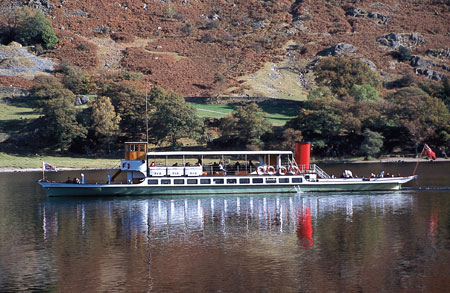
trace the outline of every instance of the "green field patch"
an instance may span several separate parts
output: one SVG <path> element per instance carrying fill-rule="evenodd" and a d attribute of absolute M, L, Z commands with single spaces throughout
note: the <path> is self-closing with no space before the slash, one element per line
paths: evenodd
<path fill-rule="evenodd" d="M 223 118 L 234 110 L 235 105 L 229 104 L 205 104 L 191 103 L 191 104 L 197 111 L 197 115 L 201 118 Z"/>
<path fill-rule="evenodd" d="M 268 118 L 272 124 L 278 126 L 282 126 L 288 121 L 298 115 L 298 107 L 280 104 L 272 105 L 268 102 L 264 102 L 257 105 L 266 113 L 266 118 Z M 205 104 L 191 103 L 193 107 L 197 110 L 197 115 L 201 118 L 215 118 L 219 119 L 224 117 L 233 111 L 238 104 Z"/>
<path fill-rule="evenodd" d="M 0 132 L 9 133 L 16 133 L 24 129 L 24 127 L 35 119 L 39 118 L 40 115 L 31 108 L 24 103 L 14 103 L 10 104 L 2 103 L 0 105 Z"/>
<path fill-rule="evenodd" d="M 0 151 L 0 168 L 41 168 L 43 160 L 44 161 L 60 168 L 93 168 L 106 169 L 116 167 L 118 167 L 120 163 L 120 159 L 98 158 L 90 158 L 69 156 L 43 155 L 44 156 L 36 155 L 22 155 L 8 154 Z"/>

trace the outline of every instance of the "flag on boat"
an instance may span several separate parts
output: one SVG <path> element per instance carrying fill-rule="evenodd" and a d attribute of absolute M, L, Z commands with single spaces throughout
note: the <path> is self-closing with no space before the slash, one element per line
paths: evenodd
<path fill-rule="evenodd" d="M 436 156 L 435 152 L 433 152 L 431 148 L 426 144 L 425 143 L 423 150 L 423 151 L 427 157 L 428 156 L 431 160 L 436 160 Z"/>
<path fill-rule="evenodd" d="M 50 164 L 45 162 L 44 160 L 43 162 L 43 170 L 46 171 L 53 172 L 57 172 L 57 170 L 56 166 Z"/>

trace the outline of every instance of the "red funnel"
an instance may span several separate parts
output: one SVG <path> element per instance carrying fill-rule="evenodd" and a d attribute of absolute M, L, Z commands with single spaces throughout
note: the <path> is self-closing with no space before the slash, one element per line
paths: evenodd
<path fill-rule="evenodd" d="M 310 168 L 310 157 L 311 143 L 309 142 L 296 142 L 295 147 L 295 161 L 297 162 L 298 166 L 301 170 L 309 170 Z"/>

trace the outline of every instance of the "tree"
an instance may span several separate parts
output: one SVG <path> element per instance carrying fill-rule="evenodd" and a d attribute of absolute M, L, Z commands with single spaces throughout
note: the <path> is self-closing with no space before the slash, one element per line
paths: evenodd
<path fill-rule="evenodd" d="M 7 44 L 11 42 L 16 40 L 16 35 L 22 19 L 21 15 L 23 14 L 21 8 L 17 7 L 7 7 L 3 6 L 1 10 L 1 14 L 5 20 L 4 24 L 0 23 L 0 40 L 3 44 Z"/>
<path fill-rule="evenodd" d="M 306 102 L 300 110 L 299 115 L 293 119 L 287 122 L 286 127 L 300 130 L 304 139 L 314 143 L 316 153 L 320 153 L 326 156 L 338 156 L 346 154 L 356 155 L 363 138 L 361 133 L 363 128 L 372 127 L 378 128 L 383 125 L 385 117 L 380 113 L 385 103 L 381 102 L 376 103 L 365 101 L 356 101 L 350 97 L 343 97 L 342 100 L 323 98 L 319 98 Z"/>
<path fill-rule="evenodd" d="M 114 107 L 117 114 L 121 116 L 120 125 L 120 131 L 127 139 L 136 140 L 140 140 L 144 138 L 146 124 L 145 123 L 145 92 L 136 85 L 136 83 L 128 81 L 122 81 L 120 82 L 109 82 L 102 84 L 99 93 L 100 95 L 109 97 Z"/>
<path fill-rule="evenodd" d="M 448 144 L 447 138 L 450 131 L 450 114 L 444 103 L 440 99 L 430 96 L 421 89 L 413 87 L 401 89 L 388 98 L 391 104 L 388 115 L 402 128 L 406 138 L 404 143 L 414 145 L 417 153 L 417 149 L 420 144 L 427 141 L 434 141 L 438 144 Z"/>
<path fill-rule="evenodd" d="M 329 87 L 331 91 L 339 96 L 347 95 L 349 90 L 355 85 L 369 85 L 376 89 L 379 86 L 379 82 L 375 74 L 366 63 L 356 60 L 350 60 L 343 57 L 328 57 L 321 61 L 316 72 L 316 82 L 320 85 Z"/>
<path fill-rule="evenodd" d="M 153 87 L 149 94 L 150 111 L 149 116 L 149 127 L 151 131 L 151 138 L 155 143 L 160 144 L 165 141 L 168 141 L 172 147 L 178 147 L 180 138 L 189 138 L 197 140 L 200 138 L 203 132 L 203 122 L 196 116 L 196 111 L 192 106 L 185 102 L 184 98 L 179 95 L 172 92 L 164 92 L 160 87 Z"/>
<path fill-rule="evenodd" d="M 85 73 L 82 69 L 74 65 L 70 64 L 64 61 L 60 66 L 59 70 L 63 75 L 62 82 L 66 88 L 70 89 L 73 93 L 78 94 L 86 94 L 91 91 L 95 90 L 95 85 L 90 82 L 90 76 Z"/>
<path fill-rule="evenodd" d="M 110 152 L 110 145 L 118 133 L 119 129 L 120 116 L 116 114 L 116 113 L 109 97 L 100 96 L 92 104 L 92 112 L 91 117 L 92 123 L 91 127 L 93 131 L 95 136 L 104 144 L 106 144 L 108 148 L 108 152 Z"/>
<path fill-rule="evenodd" d="M 361 145 L 360 151 L 366 156 L 366 158 L 375 156 L 375 155 L 379 154 L 382 147 L 384 138 L 380 133 L 372 131 L 369 128 L 365 129 L 363 133 L 364 139 Z"/>
<path fill-rule="evenodd" d="M 224 140 L 236 143 L 238 145 L 246 146 L 249 145 L 259 147 L 263 145 L 262 136 L 272 132 L 271 123 L 265 117 L 265 115 L 255 102 L 244 106 L 238 106 L 234 109 L 233 113 L 222 119 L 221 125 L 219 127 Z"/>
<path fill-rule="evenodd" d="M 341 139 L 339 137 L 343 118 L 335 112 L 331 105 L 332 104 L 325 104 L 321 103 L 323 106 L 315 110 L 313 106 L 309 105 L 305 108 L 301 109 L 299 114 L 300 115 L 287 122 L 286 127 L 295 129 L 301 131 L 303 138 L 313 142 L 317 151 L 325 155 L 332 156 L 336 155 L 339 151 L 338 150 Z"/>
<path fill-rule="evenodd" d="M 289 150 L 294 151 L 295 149 L 295 142 L 297 141 L 301 141 L 303 138 L 302 133 L 300 130 L 296 130 L 292 128 L 285 128 L 282 132 L 280 137 L 276 138 L 279 143 L 275 145 L 278 148 L 282 150 Z"/>
<path fill-rule="evenodd" d="M 45 48 L 49 49 L 54 47 L 58 41 L 58 38 L 53 30 L 51 26 L 51 22 L 45 16 L 41 11 L 27 7 L 24 7 L 20 14 L 19 20 L 19 24 L 15 30 L 15 34 L 14 39 L 19 42 L 25 45 L 43 44 Z"/>
<path fill-rule="evenodd" d="M 411 58 L 411 49 L 409 47 L 401 46 L 400 45 L 399 50 L 398 57 L 399 61 L 409 61 Z"/>
<path fill-rule="evenodd" d="M 444 76 L 442 79 L 440 84 L 432 82 L 421 83 L 420 88 L 430 95 L 434 97 L 436 97 L 443 101 L 446 105 L 448 110 L 450 111 L 450 80 L 448 77 Z"/>
<path fill-rule="evenodd" d="M 35 78 L 37 85 L 32 88 L 31 93 L 34 98 L 38 108 L 37 111 L 43 114 L 42 121 L 41 137 L 50 145 L 58 146 L 62 153 L 67 149 L 75 138 L 84 138 L 87 132 L 85 128 L 77 122 L 77 110 L 74 105 L 75 96 L 72 92 L 64 88 L 62 84 L 55 79 L 51 77 L 40 76 Z"/>
<path fill-rule="evenodd" d="M 378 90 L 369 84 L 360 85 L 356 84 L 354 84 L 350 89 L 348 92 L 351 97 L 355 98 L 356 101 L 374 101 L 378 100 L 379 96 L 379 94 Z"/>

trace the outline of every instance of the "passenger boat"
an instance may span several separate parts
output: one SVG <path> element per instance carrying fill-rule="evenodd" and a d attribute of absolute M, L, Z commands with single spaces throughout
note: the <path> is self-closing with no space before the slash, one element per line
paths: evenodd
<path fill-rule="evenodd" d="M 332 178 L 315 164 L 310 164 L 310 142 L 297 142 L 294 153 L 290 151 L 185 151 L 161 152 L 147 151 L 147 143 L 137 142 L 125 143 L 125 159 L 121 161 L 120 169 L 114 174 L 108 175 L 103 183 L 91 182 L 82 174 L 79 183 L 51 182 L 45 179 L 38 181 L 48 196 L 84 196 L 185 195 L 220 194 L 288 193 L 326 191 L 355 191 L 400 190 L 401 186 L 417 176 L 393 177 L 353 178 L 350 172 L 346 172 L 345 178 Z M 116 181 L 121 172 L 127 176 L 120 182 Z"/>

